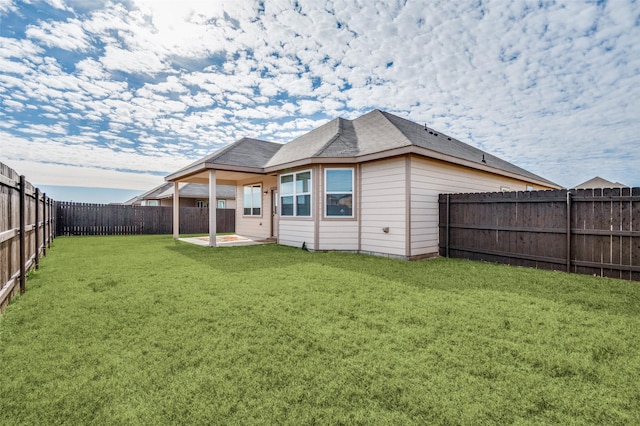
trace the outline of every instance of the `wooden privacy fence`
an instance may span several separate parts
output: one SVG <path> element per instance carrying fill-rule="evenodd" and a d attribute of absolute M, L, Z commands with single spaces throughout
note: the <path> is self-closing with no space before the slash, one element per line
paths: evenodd
<path fill-rule="evenodd" d="M 57 228 L 56 235 L 127 235 L 150 234 L 172 234 L 173 207 L 89 204 L 66 202 L 57 202 Z M 208 233 L 208 208 L 188 207 L 181 207 L 179 215 L 180 221 L 180 233 L 188 234 Z M 235 209 L 217 209 L 216 214 L 217 223 L 216 228 L 218 232 L 235 232 Z"/>
<path fill-rule="evenodd" d="M 632 280 L 640 280 L 640 188 L 615 188 L 609 189 L 567 190 L 462 194 L 441 194 L 439 198 L 440 254 L 444 256 L 488 261 Z"/>
<path fill-rule="evenodd" d="M 14 170 L 0 162 L 0 312 L 2 312 L 19 288 L 21 294 L 25 293 L 27 272 L 39 266 L 39 260 L 41 256 L 45 255 L 54 237 L 55 203 L 37 188 L 35 188 Z"/>

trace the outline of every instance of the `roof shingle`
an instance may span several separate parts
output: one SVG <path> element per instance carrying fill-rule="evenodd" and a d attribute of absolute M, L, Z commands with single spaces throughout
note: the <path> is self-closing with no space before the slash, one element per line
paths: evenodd
<path fill-rule="evenodd" d="M 353 158 L 356 162 L 358 157 L 379 153 L 405 147 L 416 147 L 461 160 L 463 164 L 475 163 L 482 167 L 490 167 L 557 186 L 556 184 L 506 161 L 437 131 L 427 129 L 421 125 L 389 113 L 378 110 L 374 110 L 353 120 L 337 118 L 285 144 L 281 144 L 246 138 L 240 140 L 181 170 L 187 170 L 195 166 L 209 164 L 221 164 L 276 170 L 281 166 L 284 168 L 293 163 L 318 158 Z M 417 151 L 421 155 L 429 156 L 428 151 Z M 172 176 L 181 173 L 176 171 Z"/>

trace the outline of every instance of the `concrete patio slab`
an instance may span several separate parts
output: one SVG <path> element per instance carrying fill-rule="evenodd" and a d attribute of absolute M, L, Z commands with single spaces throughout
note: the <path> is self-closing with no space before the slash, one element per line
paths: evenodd
<path fill-rule="evenodd" d="M 216 243 L 217 247 L 228 246 L 253 245 L 274 243 L 274 241 L 262 239 L 263 238 L 235 235 L 223 235 L 221 236 L 216 236 Z M 178 238 L 182 241 L 202 246 L 209 246 L 209 236 L 202 236 L 200 237 L 196 237 Z"/>

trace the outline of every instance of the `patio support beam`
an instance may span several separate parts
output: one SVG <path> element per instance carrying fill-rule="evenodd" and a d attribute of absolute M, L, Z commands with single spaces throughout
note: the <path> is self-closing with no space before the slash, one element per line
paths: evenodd
<path fill-rule="evenodd" d="M 174 182 L 173 205 L 173 237 L 175 240 L 179 239 L 179 225 L 180 221 L 179 216 L 179 182 Z"/>
<path fill-rule="evenodd" d="M 217 204 L 216 199 L 216 174 L 215 170 L 210 170 L 209 173 L 209 235 L 209 247 L 216 247 L 216 222 L 217 224 L 216 215 Z"/>

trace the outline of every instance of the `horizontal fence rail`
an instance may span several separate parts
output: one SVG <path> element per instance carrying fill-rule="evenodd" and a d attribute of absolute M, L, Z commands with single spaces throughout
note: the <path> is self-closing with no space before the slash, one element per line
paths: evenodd
<path fill-rule="evenodd" d="M 0 313 L 7 306 L 10 300 L 19 290 L 21 294 L 25 292 L 27 275 L 28 271 L 39 266 L 40 257 L 45 255 L 55 235 L 55 202 L 48 197 L 14 170 L 0 162 Z"/>
<path fill-rule="evenodd" d="M 172 234 L 173 218 L 173 207 L 153 206 L 112 205 L 64 202 L 57 202 L 57 226 L 56 235 L 129 235 L 152 234 Z M 188 207 L 181 207 L 179 212 L 180 224 L 180 233 L 185 234 L 207 233 L 209 224 L 208 208 Z M 235 232 L 235 209 L 216 209 L 217 232 Z"/>
<path fill-rule="evenodd" d="M 607 189 L 564 190 L 462 194 L 440 194 L 439 199 L 440 255 L 450 257 L 464 258 L 616 278 L 640 281 L 640 188 L 613 188 Z"/>

